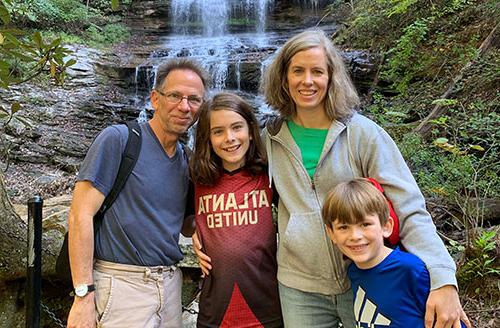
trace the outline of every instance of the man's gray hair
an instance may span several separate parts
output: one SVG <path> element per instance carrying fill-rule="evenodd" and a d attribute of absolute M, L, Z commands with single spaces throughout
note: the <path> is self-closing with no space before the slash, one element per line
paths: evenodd
<path fill-rule="evenodd" d="M 165 80 L 169 73 L 174 70 L 189 70 L 197 74 L 200 78 L 204 86 L 205 90 L 209 87 L 210 83 L 210 79 L 208 73 L 196 60 L 188 58 L 172 59 L 160 65 L 157 69 L 154 89 L 162 87 Z"/>

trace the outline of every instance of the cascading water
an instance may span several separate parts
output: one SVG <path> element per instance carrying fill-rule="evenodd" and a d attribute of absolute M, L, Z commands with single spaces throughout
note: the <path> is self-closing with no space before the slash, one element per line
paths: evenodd
<path fill-rule="evenodd" d="M 149 60 L 139 67 L 136 74 L 141 79 L 141 90 L 146 98 L 151 86 L 150 81 L 154 80 L 150 74 L 154 74 L 157 66 L 169 58 L 186 57 L 193 58 L 202 64 L 209 72 L 213 79 L 213 90 L 232 89 L 241 93 L 252 92 L 246 98 L 250 98 L 254 105 L 260 107 L 262 99 L 255 95 L 266 60 L 289 36 L 281 31 L 280 33 L 267 31 L 268 12 L 273 9 L 275 4 L 273 0 L 171 0 L 170 5 L 170 34 L 159 38 L 160 46 L 150 56 Z M 319 2 L 326 2 L 322 0 L 292 0 L 299 3 L 300 8 L 308 8 L 317 7 Z M 307 28 L 305 26 L 289 26 L 290 30 Z"/>
<path fill-rule="evenodd" d="M 303 8 L 308 8 L 312 9 L 317 10 L 321 7 L 327 5 L 327 4 L 332 2 L 333 1 L 319 0 L 294 0 L 294 2 L 298 4 Z"/>
<path fill-rule="evenodd" d="M 237 19 L 230 17 L 233 7 L 243 5 L 246 17 L 242 17 L 246 21 L 255 21 L 255 27 L 258 35 L 262 35 L 265 29 L 266 13 L 270 0 L 247 0 L 242 3 L 237 1 L 203 0 L 171 0 L 173 30 L 176 35 L 166 39 L 166 46 L 170 48 L 169 57 L 186 55 L 198 59 L 209 71 L 213 78 L 214 88 L 219 90 L 225 88 L 230 61 L 234 61 L 234 49 L 243 48 L 249 45 L 244 45 L 239 37 L 227 32 L 227 26 L 230 19 Z M 255 37 L 256 45 L 262 45 L 262 37 Z M 199 24 L 202 24 L 201 35 L 195 33 L 200 31 Z"/>
<path fill-rule="evenodd" d="M 190 33 L 189 25 L 201 22 L 203 29 L 203 35 L 208 37 L 221 36 L 226 32 L 226 26 L 229 15 L 229 10 L 228 1 L 212 0 L 172 0 L 171 5 L 173 14 L 174 32 L 185 35 Z"/>

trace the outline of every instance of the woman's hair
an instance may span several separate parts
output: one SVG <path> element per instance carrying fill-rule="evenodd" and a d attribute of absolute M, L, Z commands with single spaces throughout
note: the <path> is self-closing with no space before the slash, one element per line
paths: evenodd
<path fill-rule="evenodd" d="M 366 215 L 377 214 L 382 226 L 385 224 L 390 214 L 385 196 L 370 182 L 363 178 L 357 178 L 348 182 L 340 183 L 329 192 L 325 200 L 322 210 L 322 215 L 325 225 L 332 227 L 332 223 L 337 219 L 339 223 L 346 224 L 356 224 L 362 222 Z"/>
<path fill-rule="evenodd" d="M 327 116 L 331 120 L 345 121 L 351 117 L 359 103 L 359 98 L 355 88 L 346 70 L 342 57 L 337 49 L 321 29 L 309 29 L 292 37 L 283 45 L 262 77 L 261 88 L 269 105 L 273 107 L 286 117 L 290 117 L 296 114 L 296 105 L 290 95 L 287 78 L 287 73 L 292 57 L 299 52 L 318 47 L 322 48 L 325 52 L 328 69 L 329 79 L 328 88 L 325 100 L 325 107 Z"/>
<path fill-rule="evenodd" d="M 245 167 L 251 174 L 256 175 L 265 171 L 267 163 L 265 151 L 260 136 L 259 126 L 252 107 L 240 97 L 231 93 L 222 92 L 216 95 L 211 99 L 204 102 L 200 108 L 196 130 L 195 145 L 193 157 L 190 161 L 190 172 L 192 180 L 196 183 L 206 185 L 212 185 L 217 182 L 223 170 L 222 159 L 216 155 L 211 144 L 210 137 L 210 116 L 213 111 L 224 110 L 232 111 L 242 116 L 248 125 L 250 137 L 251 138 L 249 147 L 245 156 Z"/>

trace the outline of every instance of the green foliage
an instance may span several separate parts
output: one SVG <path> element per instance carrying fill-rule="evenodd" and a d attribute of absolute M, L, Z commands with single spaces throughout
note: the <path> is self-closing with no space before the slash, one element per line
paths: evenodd
<path fill-rule="evenodd" d="M 383 11 L 384 7 L 379 4 L 378 1 L 367 1 L 362 3 L 360 6 L 356 7 L 353 13 L 353 19 L 348 30 L 349 31 L 353 31 L 349 40 L 351 44 L 355 43 L 358 38 L 361 43 L 369 43 L 373 46 L 372 40 L 381 38 L 384 32 L 385 31 L 380 31 L 380 27 L 388 23 L 386 16 L 379 14 Z"/>
<path fill-rule="evenodd" d="M 497 259 L 495 257 L 495 251 L 499 245 L 497 245 L 497 233 L 494 229 L 489 231 L 483 231 L 478 237 L 474 239 L 470 248 L 466 250 L 466 257 L 463 265 L 459 267 L 457 277 L 461 285 L 467 289 L 471 289 L 476 295 L 484 292 L 482 285 L 484 278 L 491 277 L 495 279 L 500 278 L 500 266 Z"/>
<path fill-rule="evenodd" d="M 385 125 L 393 123 L 400 123 L 404 121 L 408 116 L 406 112 L 408 108 L 394 108 L 384 96 L 379 93 L 375 92 L 373 95 L 373 103 L 365 108 L 364 112 L 371 118 L 378 123 L 382 125 Z"/>
<path fill-rule="evenodd" d="M 82 2 L 73 0 L 23 0 L 14 2 L 7 7 L 12 17 L 13 22 L 25 26 L 32 26 L 41 29 L 55 29 L 62 28 L 67 31 L 72 31 L 76 32 L 88 25 L 88 22 L 97 22 L 104 21 L 105 17 L 100 14 L 100 12 L 91 7 L 85 6 Z"/>
<path fill-rule="evenodd" d="M 489 158 L 489 162 L 493 161 L 493 157 L 498 156 L 498 148 L 500 141 L 500 133 L 498 128 L 500 125 L 500 115 L 495 109 L 496 99 L 486 104 L 480 99 L 473 101 L 466 106 L 460 102 L 454 99 L 437 99 L 433 103 L 449 106 L 448 114 L 431 121 L 436 127 L 435 134 L 441 134 L 441 136 L 451 140 L 451 143 L 459 146 L 467 152 L 474 150 L 484 152 L 484 149 L 490 148 L 489 153 L 482 154 L 483 159 Z"/>
<path fill-rule="evenodd" d="M 406 13 L 411 6 L 418 2 L 418 0 L 379 0 L 377 1 L 381 3 L 389 6 L 385 13 L 389 18 L 394 15 Z"/>
<path fill-rule="evenodd" d="M 86 32 L 86 35 L 88 39 L 87 43 L 93 47 L 100 48 L 104 46 L 108 46 L 116 43 L 124 41 L 130 37 L 130 34 L 127 27 L 121 24 L 110 24 L 105 26 L 101 29 L 94 25 L 89 27 Z"/>
<path fill-rule="evenodd" d="M 69 0 L 23 0 L 11 1 L 9 0 L 6 6 L 14 22 L 22 25 L 35 27 L 39 29 L 55 29 L 62 27 L 73 32 L 76 32 L 87 27 L 90 22 L 98 24 L 107 22 L 107 18 L 101 14 L 103 13 L 109 14 L 111 10 L 117 10 L 119 5 L 119 0 L 96 0 L 88 1 L 86 6 L 85 1 Z M 121 4 L 129 5 L 132 0 L 124 0 Z"/>
<path fill-rule="evenodd" d="M 418 183 L 424 193 L 440 198 L 445 199 L 461 211 L 459 215 L 453 215 L 456 221 L 464 227 L 467 232 L 472 232 L 482 225 L 484 212 L 482 206 L 481 199 L 500 197 L 500 179 L 498 175 L 500 164 L 498 160 L 498 144 L 491 138 L 491 144 L 484 144 L 484 147 L 478 144 L 466 144 L 458 135 L 450 134 L 451 140 L 445 137 L 439 137 L 433 141 L 434 148 L 428 146 L 420 136 L 415 134 L 407 134 L 398 145 L 404 157 L 407 158 Z M 449 125 L 449 118 L 440 118 L 436 124 Z M 468 122 L 478 122 L 472 119 Z M 459 133 L 457 129 L 454 133 Z"/>
<path fill-rule="evenodd" d="M 118 8 L 119 3 L 123 6 L 129 6 L 132 2 L 132 0 L 130 0 L 114 1 L 117 3 L 111 3 L 111 7 L 110 4 L 110 0 L 92 0 L 90 1 L 89 2 L 89 6 L 93 8 L 97 9 L 102 12 L 109 13 L 111 10 L 116 11 Z"/>
<path fill-rule="evenodd" d="M 442 17 L 447 15 L 454 14 L 461 11 L 467 7 L 475 3 L 477 1 L 473 0 L 448 0 L 450 1 L 445 1 L 443 6 L 441 7 L 434 7 L 434 12 L 433 12 L 436 17 Z"/>
<path fill-rule="evenodd" d="M 34 1 L 6 1 L 5 6 L 7 10 L 10 14 L 14 20 L 18 19 L 22 17 L 31 21 L 35 21 L 36 17 L 31 7 L 32 7 L 32 2 Z"/>
<path fill-rule="evenodd" d="M 418 48 L 422 41 L 424 41 L 429 30 L 429 25 L 433 21 L 430 19 L 419 19 L 403 30 L 403 34 L 397 42 L 396 46 L 388 51 L 389 59 L 383 71 L 383 76 L 390 81 L 392 81 L 395 88 L 400 92 L 405 92 L 407 88 L 417 71 L 421 69 L 421 65 L 415 65 L 418 61 L 417 56 L 418 54 L 416 50 Z"/>
<path fill-rule="evenodd" d="M 41 73 L 47 68 L 50 75 L 56 83 L 63 84 L 65 76 L 65 69 L 75 63 L 74 59 L 65 61 L 65 57 L 71 53 L 61 43 L 61 39 L 57 39 L 47 42 L 44 41 L 40 33 L 36 32 L 29 37 L 20 38 L 24 33 L 14 29 L 0 29 L 4 39 L 0 46 L 0 53 L 5 60 L 0 61 L 0 87 L 6 89 L 11 84 L 17 84 L 33 78 Z M 27 69 L 21 73 L 16 74 L 16 70 L 19 63 L 22 63 L 21 67 Z"/>
<path fill-rule="evenodd" d="M 81 35 L 71 34 L 64 32 L 44 31 L 44 37 L 47 39 L 51 39 L 49 40 L 60 38 L 62 43 L 67 44 L 85 44 L 86 40 Z"/>
<path fill-rule="evenodd" d="M 463 41 L 449 46 L 455 35 L 442 29 L 453 29 L 460 25 L 460 19 L 477 16 L 474 12 L 477 1 L 471 0 L 438 0 L 434 1 L 402 0 L 378 0 L 374 1 L 358 0 L 353 15 L 352 21 L 347 30 L 337 39 L 343 42 L 349 41 L 350 46 L 363 47 L 369 47 L 386 53 L 387 59 L 382 68 L 381 78 L 390 83 L 395 90 L 401 93 L 407 92 L 409 83 L 446 73 L 447 66 L 461 67 L 477 55 L 478 41 L 485 36 L 477 34 L 471 36 L 462 30 L 455 32 L 463 34 Z"/>
<path fill-rule="evenodd" d="M 8 27 L 10 20 L 10 14 L 3 2 L 0 2 L 0 13 L 2 21 L 0 28 L 0 73 L 0 88 L 7 89 L 14 84 L 20 84 L 36 77 L 43 73 L 48 74 L 56 83 L 60 84 L 64 83 L 66 69 L 77 62 L 73 59 L 66 59 L 71 52 L 63 46 L 60 39 L 56 39 L 48 41 L 44 40 L 38 31 L 29 36 L 20 30 Z M 4 126 L 14 121 L 18 121 L 24 124 L 29 124 L 19 113 L 22 105 L 17 101 L 12 103 L 8 109 L 0 105 L 0 123 Z M 6 0 L 5 4 L 12 5 L 12 2 Z"/>

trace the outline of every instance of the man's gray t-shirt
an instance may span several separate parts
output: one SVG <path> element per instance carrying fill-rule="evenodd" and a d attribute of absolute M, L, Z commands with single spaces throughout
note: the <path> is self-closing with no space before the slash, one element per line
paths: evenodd
<path fill-rule="evenodd" d="M 111 208 L 106 212 L 95 240 L 95 258 L 111 262 L 143 266 L 172 265 L 183 259 L 178 243 L 179 235 L 185 215 L 189 185 L 187 156 L 179 143 L 175 154 L 171 159 L 166 153 L 148 123 L 142 123 L 141 127 L 142 133 L 142 143 L 140 155 L 134 168 L 123 188 Z M 115 125 L 104 129 L 94 141 L 89 150 L 81 167 L 77 181 L 88 180 L 93 186 L 106 196 L 110 192 L 117 174 L 128 136 L 128 131 L 126 125 Z"/>

